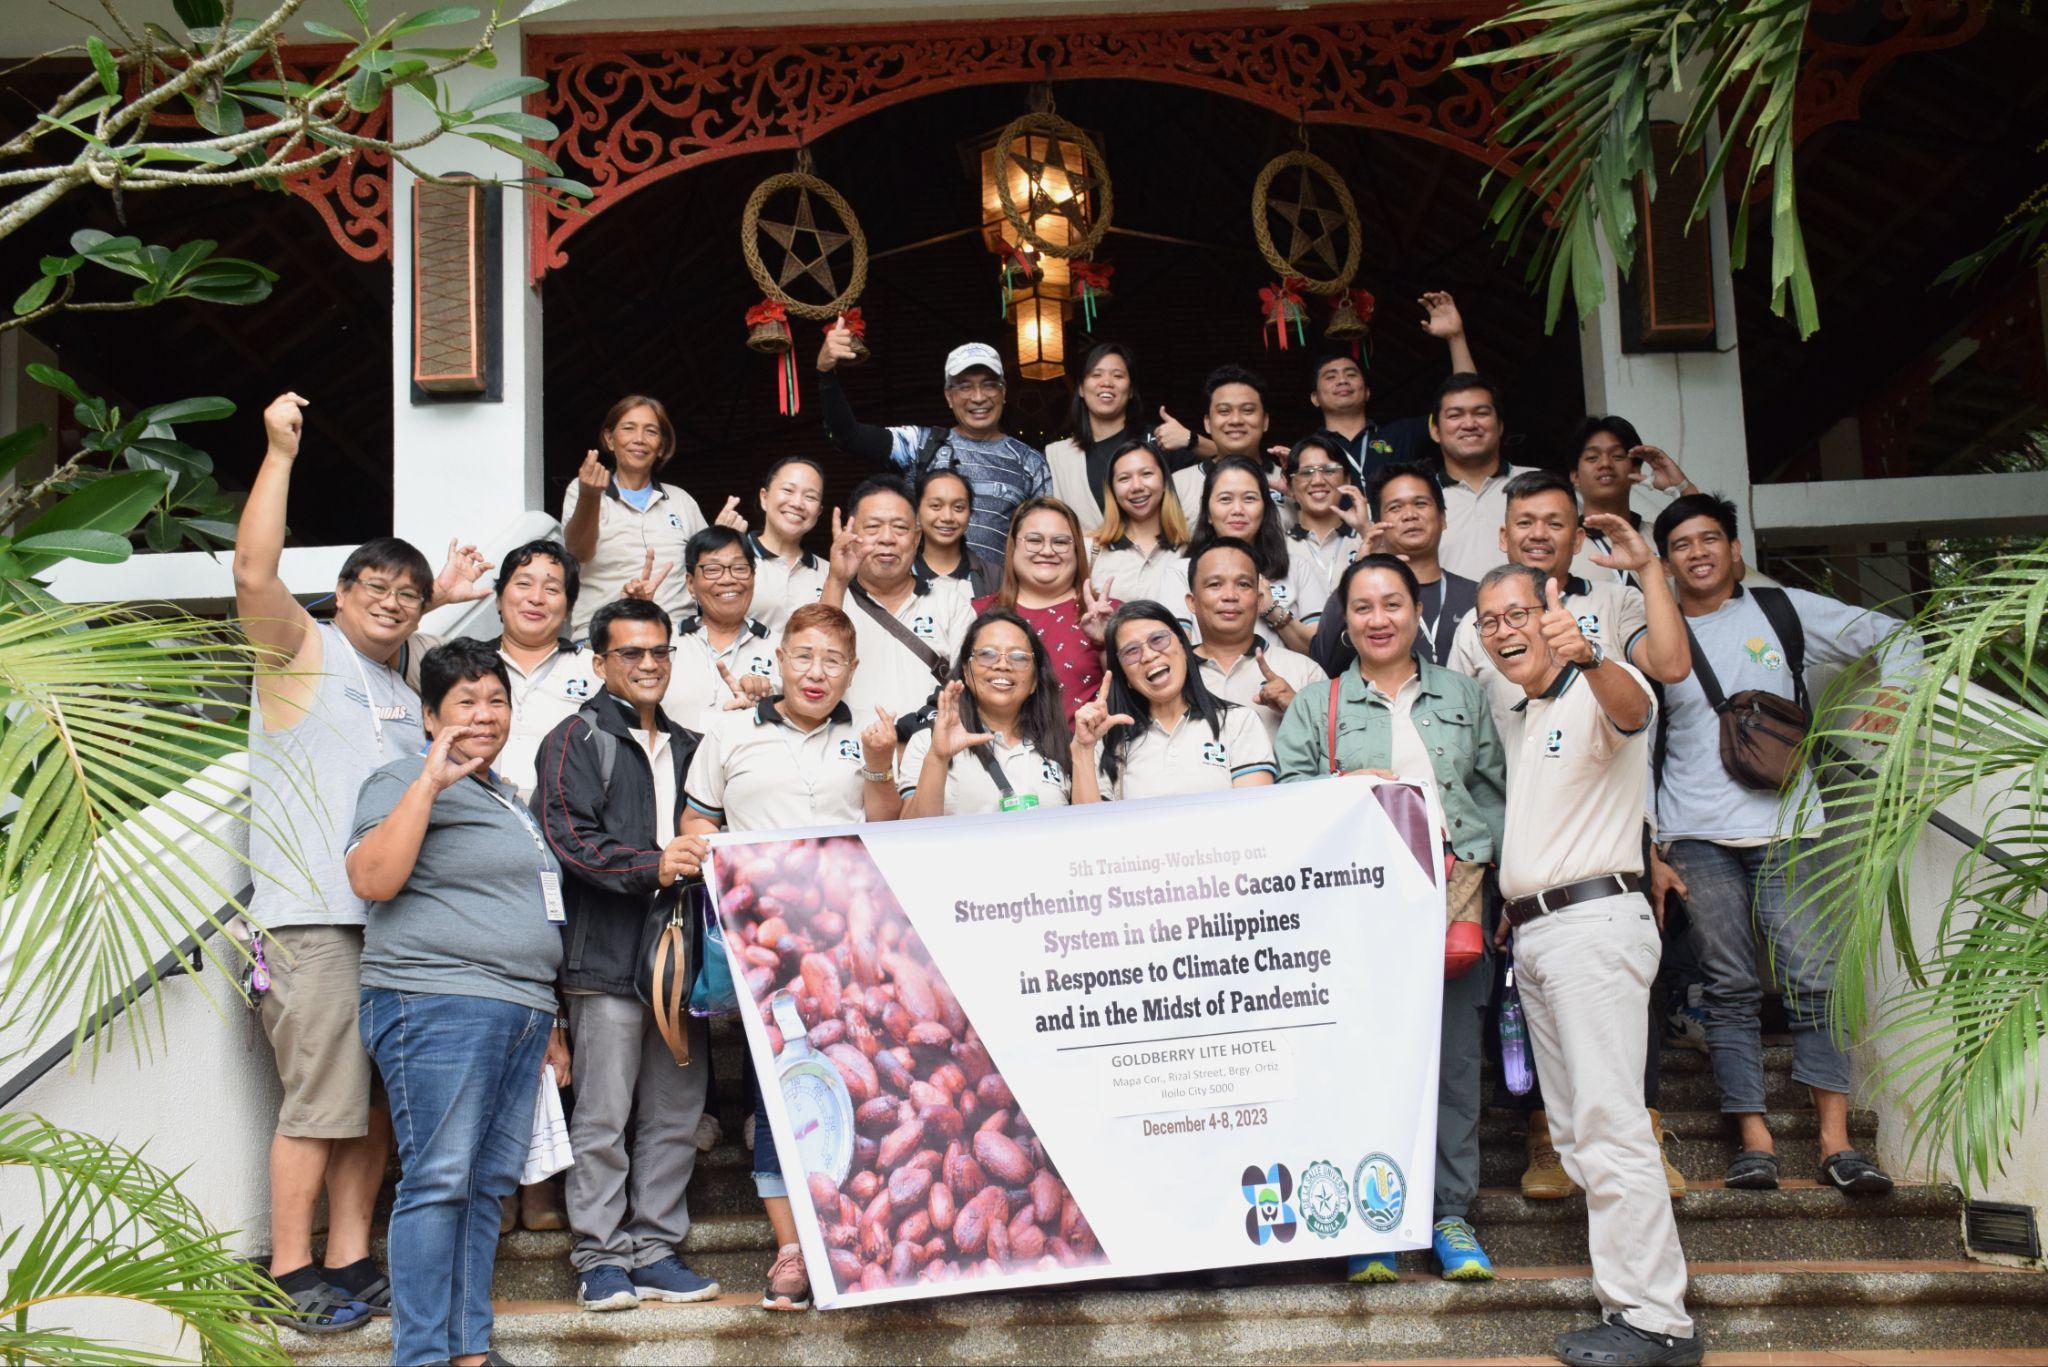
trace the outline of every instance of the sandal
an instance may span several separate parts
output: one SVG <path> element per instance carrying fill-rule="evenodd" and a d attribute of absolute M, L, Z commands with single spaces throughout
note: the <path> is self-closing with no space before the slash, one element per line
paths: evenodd
<path fill-rule="evenodd" d="M 372 1318 L 370 1306 L 325 1282 L 296 1292 L 285 1292 L 279 1287 L 281 1296 L 294 1306 L 291 1314 L 276 1316 L 274 1322 L 303 1334 L 322 1335 L 342 1333 L 366 1327 Z"/>
<path fill-rule="evenodd" d="M 1725 1188 L 1743 1190 L 1777 1190 L 1780 1184 L 1779 1163 L 1774 1153 L 1757 1150 L 1745 1150 L 1738 1154 L 1725 1172 L 1724 1183 Z"/>
<path fill-rule="evenodd" d="M 1616 1315 L 1594 1327 L 1561 1335 L 1554 1341 L 1554 1356 L 1575 1367 L 1692 1367 L 1702 1361 L 1704 1347 L 1698 1335 L 1682 1338 L 1639 1330 Z"/>
<path fill-rule="evenodd" d="M 1821 1164 L 1822 1179 L 1846 1194 L 1874 1195 L 1889 1192 L 1894 1184 L 1891 1178 L 1857 1150 L 1847 1149 L 1825 1157 Z"/>

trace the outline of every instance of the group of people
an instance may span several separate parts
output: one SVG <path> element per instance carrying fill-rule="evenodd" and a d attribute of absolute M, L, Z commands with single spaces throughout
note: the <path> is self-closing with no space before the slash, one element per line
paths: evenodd
<path fill-rule="evenodd" d="M 1490 939 L 1444 990 L 1432 1253 L 1447 1279 L 1495 1275 L 1467 1214 L 1478 1186 L 1481 1061 L 1507 966 L 1526 1012 L 1539 1082 L 1528 1096 L 1528 1196 L 1586 1195 L 1601 1322 L 1557 1343 L 1572 1363 L 1698 1362 L 1656 1098 L 1661 1021 L 1652 990 L 1667 943 L 1693 962 L 1721 1104 L 1740 1129 L 1726 1184 L 1768 1189 L 1781 1171 L 1764 1104 L 1755 934 L 1782 978 L 1798 1080 L 1813 1091 L 1823 1179 L 1856 1194 L 1891 1185 L 1847 1137 L 1848 1065 L 1826 1022 L 1831 958 L 1792 873 L 1802 846 L 1777 792 L 1745 787 L 1720 761 L 1716 700 L 1747 688 L 1806 699 L 1802 670 L 1874 659 L 1886 681 L 1913 663 L 1880 618 L 1746 574 L 1735 513 L 1616 416 L 1587 419 L 1565 473 L 1508 465 L 1499 391 L 1474 370 L 1454 301 L 1434 293 L 1420 307 L 1452 362 L 1428 415 L 1381 425 L 1357 361 L 1334 353 L 1314 370 L 1315 431 L 1274 446 L 1265 382 L 1237 365 L 1212 373 L 1198 430 L 1146 412 L 1128 349 L 1099 345 L 1080 368 L 1068 438 L 1041 452 L 1002 431 L 1006 373 L 993 347 L 960 345 L 943 367 L 950 424 L 877 427 L 860 423 L 838 378 L 850 338 L 831 328 L 816 361 L 828 439 L 879 468 L 825 517 L 823 467 L 801 455 L 776 461 L 758 489 L 758 525 L 729 497 L 714 520 L 667 473 L 677 438 L 659 400 L 631 394 L 613 406 L 562 505 L 563 538 L 520 545 L 495 566 L 456 543 L 440 573 L 403 540 L 367 542 L 341 568 L 331 621 L 315 621 L 277 575 L 305 400 L 286 393 L 264 412 L 267 448 L 234 554 L 238 614 L 263 656 L 250 723 L 262 1017 L 285 1093 L 271 1156 L 272 1272 L 305 1333 L 342 1332 L 389 1313 L 399 1363 L 489 1361 L 494 1245 L 513 1217 L 572 1229 L 579 1304 L 594 1312 L 719 1294 L 681 1259 L 696 1155 L 717 1142 L 705 1024 L 657 1021 L 634 984 L 646 918 L 700 878 L 710 835 L 1179 795 L 1360 773 L 1427 784 L 1439 801 L 1452 898 L 1479 905 Z M 804 1309 L 810 1285 L 757 1080 L 752 1171 L 778 1244 L 763 1305 Z M 564 1210 L 542 1188 L 515 1199 L 543 1068 L 574 1092 Z M 434 605 L 495 595 L 502 635 L 441 641 L 417 630 Z M 400 1159 L 387 1274 L 369 1256 L 371 1215 L 392 1143 Z M 1392 1280 L 1390 1254 L 1352 1260 L 1353 1281 Z M 313 1209 L 325 1190 L 328 1237 L 314 1261 Z"/>

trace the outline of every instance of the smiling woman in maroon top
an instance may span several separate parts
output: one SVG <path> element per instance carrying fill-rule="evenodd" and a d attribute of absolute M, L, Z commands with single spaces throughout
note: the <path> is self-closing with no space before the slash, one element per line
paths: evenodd
<path fill-rule="evenodd" d="M 1047 652 L 1060 687 L 1063 710 L 1067 720 L 1098 688 L 1105 668 L 1102 644 L 1105 626 L 1118 601 L 1096 596 L 1087 579 L 1083 530 L 1073 509 L 1057 499 L 1040 497 L 1019 504 L 1010 526 L 1002 583 L 998 591 L 974 601 L 977 614 L 995 606 L 1011 608 L 1033 628 Z"/>

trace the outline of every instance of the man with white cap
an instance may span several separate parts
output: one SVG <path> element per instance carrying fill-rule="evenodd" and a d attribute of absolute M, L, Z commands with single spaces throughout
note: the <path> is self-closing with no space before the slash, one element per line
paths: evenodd
<path fill-rule="evenodd" d="M 993 346 L 973 341 L 951 350 L 944 365 L 944 396 L 954 419 L 950 427 L 903 426 L 877 427 L 858 422 L 837 380 L 836 367 L 855 358 L 851 335 L 841 319 L 827 331 L 817 361 L 826 430 L 834 444 L 851 454 L 896 466 L 913 482 L 932 468 L 956 468 L 972 487 L 974 498 L 966 539 L 971 552 L 997 565 L 1005 560 L 1008 528 L 1014 508 L 1028 497 L 1052 495 L 1051 471 L 1043 452 L 1001 430 L 1005 383 L 1001 359 Z"/>

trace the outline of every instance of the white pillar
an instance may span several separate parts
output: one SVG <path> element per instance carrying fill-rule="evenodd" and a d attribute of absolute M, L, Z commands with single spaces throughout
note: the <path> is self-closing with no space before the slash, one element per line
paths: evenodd
<path fill-rule="evenodd" d="M 394 166 L 392 214 L 393 532 L 417 545 L 437 567 L 450 537 L 488 544 L 515 519 L 541 502 L 541 314 L 538 290 L 529 287 L 526 270 L 527 196 L 509 188 L 502 190 L 500 271 L 502 402 L 445 399 L 415 404 L 410 386 L 412 298 L 411 232 L 413 173 Z M 430 173 L 463 172 L 510 181 L 524 169 L 516 158 L 468 139 L 448 134 L 409 155 Z M 498 35 L 496 69 L 467 68 L 443 78 L 449 103 L 458 104 L 486 85 L 523 72 L 523 44 L 515 30 Z M 433 127 L 426 106 L 409 96 L 393 97 L 395 141 L 417 136 Z"/>
<path fill-rule="evenodd" d="M 1580 324 L 1583 380 L 1588 413 L 1622 415 L 1635 425 L 1644 441 L 1669 451 L 1701 489 L 1722 494 L 1736 503 L 1745 541 L 1752 539 L 1750 484 L 1732 282 L 1729 271 L 1725 200 L 1717 195 L 1711 202 L 1708 219 L 1691 230 L 1709 232 L 1713 264 L 1716 329 L 1715 350 L 1626 354 L 1622 349 L 1618 272 L 1603 241 L 1601 253 L 1606 282 L 1605 297 L 1595 313 Z"/>

